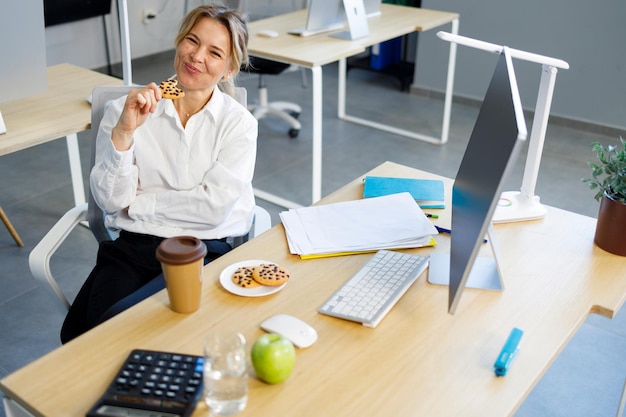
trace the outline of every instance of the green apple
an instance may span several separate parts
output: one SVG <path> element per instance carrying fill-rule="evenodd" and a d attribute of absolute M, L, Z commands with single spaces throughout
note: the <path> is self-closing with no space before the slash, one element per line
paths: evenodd
<path fill-rule="evenodd" d="M 258 378 L 270 384 L 276 384 L 285 381 L 290 375 L 294 367 L 296 355 L 294 346 L 290 340 L 279 334 L 273 333 L 268 333 L 261 336 L 257 339 L 252 347 L 251 354 L 251 361 Z"/>

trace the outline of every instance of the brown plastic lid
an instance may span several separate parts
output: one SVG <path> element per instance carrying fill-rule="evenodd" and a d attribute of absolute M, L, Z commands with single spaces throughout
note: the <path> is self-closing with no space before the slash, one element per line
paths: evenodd
<path fill-rule="evenodd" d="M 202 258 L 206 255 L 207 251 L 206 245 L 198 238 L 190 236 L 180 236 L 166 239 L 161 242 L 156 251 L 156 256 L 159 261 L 164 263 L 176 265 L 190 263 Z"/>

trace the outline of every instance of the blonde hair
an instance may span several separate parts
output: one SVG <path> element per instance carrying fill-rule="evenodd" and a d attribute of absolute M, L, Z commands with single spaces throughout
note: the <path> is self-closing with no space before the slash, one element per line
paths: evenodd
<path fill-rule="evenodd" d="M 231 62 L 231 76 L 222 78 L 218 85 L 220 90 L 234 97 L 235 78 L 242 67 L 247 68 L 249 65 L 249 57 L 247 49 L 248 40 L 249 36 L 245 17 L 238 11 L 227 7 L 219 3 L 212 3 L 214 4 L 202 5 L 190 11 L 181 23 L 178 34 L 175 39 L 176 48 L 185 38 L 190 32 L 196 23 L 203 18 L 211 18 L 221 23 L 229 32 L 231 40 L 230 50 Z"/>

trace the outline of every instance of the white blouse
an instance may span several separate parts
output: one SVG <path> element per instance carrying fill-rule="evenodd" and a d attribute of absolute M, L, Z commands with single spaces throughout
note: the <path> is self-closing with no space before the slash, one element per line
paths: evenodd
<path fill-rule="evenodd" d="M 112 130 L 120 116 L 126 97 L 121 97 L 108 104 L 98 132 L 96 160 L 90 175 L 91 190 L 97 203 L 107 215 L 107 226 L 133 232 L 163 237 L 190 235 L 202 239 L 215 239 L 246 234 L 251 226 L 255 202 L 251 183 L 255 166 L 258 123 L 248 110 L 231 97 L 215 88 L 212 98 L 201 111 L 191 116 L 184 129 L 170 99 L 164 99 L 159 102 L 156 110 L 135 132 L 131 149 L 121 152 L 115 149 L 110 138 Z"/>

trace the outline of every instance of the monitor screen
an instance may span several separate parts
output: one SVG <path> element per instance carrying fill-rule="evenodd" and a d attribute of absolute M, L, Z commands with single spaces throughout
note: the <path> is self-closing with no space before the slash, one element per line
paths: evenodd
<path fill-rule="evenodd" d="M 111 10 L 111 0 L 44 0 L 44 6 L 45 26 L 49 26 L 71 22 L 85 19 L 109 14 Z"/>
<path fill-rule="evenodd" d="M 481 107 L 453 185 L 452 200 L 451 244 L 449 258 L 448 272 L 449 294 L 448 311 L 453 315 L 469 278 L 479 281 L 487 274 L 482 267 L 475 268 L 476 259 L 491 223 L 493 215 L 500 196 L 503 182 L 517 156 L 522 142 L 526 139 L 527 131 L 511 58 L 508 49 L 504 48 L 499 58 Z M 493 263 L 497 275 L 497 257 Z M 431 269 L 435 266 L 431 260 Z"/>

